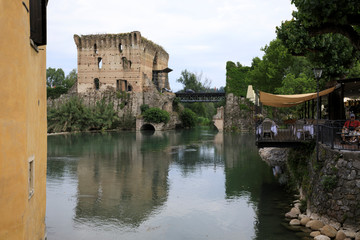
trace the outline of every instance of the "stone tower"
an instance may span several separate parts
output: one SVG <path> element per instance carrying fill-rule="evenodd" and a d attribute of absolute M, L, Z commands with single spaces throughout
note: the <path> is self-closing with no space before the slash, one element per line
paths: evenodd
<path fill-rule="evenodd" d="M 169 54 L 160 46 L 142 37 L 140 32 L 136 31 L 130 33 L 112 34 L 82 35 L 83 36 L 74 35 L 74 40 L 77 46 L 78 58 L 78 70 L 77 93 L 83 93 L 93 91 L 98 91 L 113 90 L 138 93 L 151 91 L 156 89 L 160 91 L 164 88 L 170 89 L 168 78 L 168 73 L 173 70 L 168 68 Z"/>

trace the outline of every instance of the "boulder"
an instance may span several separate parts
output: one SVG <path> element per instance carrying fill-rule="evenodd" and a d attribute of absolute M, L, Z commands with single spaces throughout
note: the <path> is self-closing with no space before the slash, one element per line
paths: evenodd
<path fill-rule="evenodd" d="M 314 240 L 330 240 L 332 239 L 327 236 L 323 235 L 319 235 L 315 237 Z"/>
<path fill-rule="evenodd" d="M 317 220 L 310 220 L 306 225 L 306 227 L 311 228 L 311 229 L 316 231 L 323 227 L 324 225 L 321 221 Z"/>
<path fill-rule="evenodd" d="M 292 212 L 298 215 L 301 213 L 299 209 L 300 208 L 293 207 L 290 212 Z"/>
<path fill-rule="evenodd" d="M 345 240 L 346 238 L 346 236 L 344 232 L 342 231 L 338 231 L 336 235 L 335 240 Z"/>
<path fill-rule="evenodd" d="M 324 235 L 329 236 L 327 237 L 333 238 L 335 237 L 337 233 L 336 229 L 328 225 L 326 225 L 320 229 L 321 234 Z"/>
<path fill-rule="evenodd" d="M 303 224 L 305 226 L 311 219 L 309 217 L 305 216 L 306 217 L 301 218 L 300 222 L 302 226 Z"/>
<path fill-rule="evenodd" d="M 355 238 L 355 232 L 350 230 L 343 230 L 343 231 L 345 234 L 347 238 L 353 238 L 351 239 Z"/>
<path fill-rule="evenodd" d="M 300 224 L 300 220 L 296 219 L 292 219 L 289 224 L 292 226 L 299 226 Z"/>
<path fill-rule="evenodd" d="M 360 232 L 357 232 L 355 235 L 355 240 L 360 240 Z"/>
<path fill-rule="evenodd" d="M 312 237 L 315 237 L 319 235 L 321 235 L 320 231 L 314 231 L 310 233 L 311 238 Z"/>
<path fill-rule="evenodd" d="M 285 217 L 288 218 L 293 219 L 297 218 L 297 214 L 290 212 L 289 212 L 285 214 Z"/>

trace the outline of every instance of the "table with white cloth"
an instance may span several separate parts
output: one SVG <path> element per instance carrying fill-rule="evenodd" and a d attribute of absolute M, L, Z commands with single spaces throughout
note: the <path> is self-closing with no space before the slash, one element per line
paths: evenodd
<path fill-rule="evenodd" d="M 278 133 L 278 127 L 274 121 L 271 127 L 271 130 L 274 134 L 275 137 Z M 257 135 L 261 135 L 262 133 L 262 128 L 263 128 L 262 124 L 261 124 L 257 127 L 256 132 Z"/>
<path fill-rule="evenodd" d="M 314 125 L 310 124 L 305 124 L 300 128 L 294 128 L 294 133 L 299 140 L 301 138 L 301 134 L 305 134 L 307 131 L 313 138 L 314 134 Z"/>

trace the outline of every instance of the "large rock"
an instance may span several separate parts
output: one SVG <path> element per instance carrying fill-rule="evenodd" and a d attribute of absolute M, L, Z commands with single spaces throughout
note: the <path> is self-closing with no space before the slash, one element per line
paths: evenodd
<path fill-rule="evenodd" d="M 289 224 L 292 226 L 299 226 L 300 224 L 300 220 L 296 219 L 292 219 Z"/>
<path fill-rule="evenodd" d="M 355 238 L 355 234 L 357 234 L 353 231 L 349 230 L 343 230 L 344 234 L 345 232 L 346 237 L 351 238 Z"/>
<path fill-rule="evenodd" d="M 360 240 L 360 232 L 357 232 L 355 235 L 355 240 Z"/>
<path fill-rule="evenodd" d="M 310 233 L 311 238 L 312 237 L 315 237 L 321 235 L 320 231 L 314 231 Z"/>
<path fill-rule="evenodd" d="M 311 217 L 306 216 L 302 218 L 301 219 L 300 221 L 301 225 L 305 226 L 311 219 L 309 218 Z"/>
<path fill-rule="evenodd" d="M 259 148 L 259 153 L 263 161 L 265 161 L 269 165 L 273 167 L 276 166 L 281 166 L 285 165 L 287 158 L 289 149 L 285 148 L 261 148 L 260 150 Z"/>
<path fill-rule="evenodd" d="M 346 239 L 346 236 L 344 232 L 342 231 L 338 231 L 336 235 L 335 240 L 342 240 Z"/>
<path fill-rule="evenodd" d="M 314 240 L 332 240 L 327 236 L 323 235 L 319 235 L 315 237 Z"/>
<path fill-rule="evenodd" d="M 285 216 L 287 218 L 297 218 L 300 213 L 300 210 L 296 208 L 292 208 L 290 212 L 286 213 Z"/>
<path fill-rule="evenodd" d="M 329 236 L 327 237 L 333 238 L 335 237 L 337 233 L 336 229 L 328 225 L 326 225 L 320 229 L 321 234 L 324 235 Z"/>
<path fill-rule="evenodd" d="M 316 231 L 323 227 L 324 225 L 321 221 L 317 220 L 310 220 L 306 225 L 306 227 L 312 228 L 311 229 Z"/>

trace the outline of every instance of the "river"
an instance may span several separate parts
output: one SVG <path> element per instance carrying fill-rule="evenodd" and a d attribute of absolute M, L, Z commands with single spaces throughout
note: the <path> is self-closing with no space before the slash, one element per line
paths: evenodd
<path fill-rule="evenodd" d="M 260 159 L 253 136 L 249 134 L 218 133 L 210 129 L 199 128 L 189 130 L 148 133 L 134 132 L 81 133 L 77 134 L 48 136 L 47 195 L 47 206 L 46 223 L 49 240 L 78 239 L 88 240 L 127 239 L 168 239 L 172 240 L 195 239 L 281 240 L 300 239 L 295 234 L 284 227 L 284 213 L 289 210 L 293 199 L 292 194 L 286 192 L 273 175 L 270 167 Z"/>

